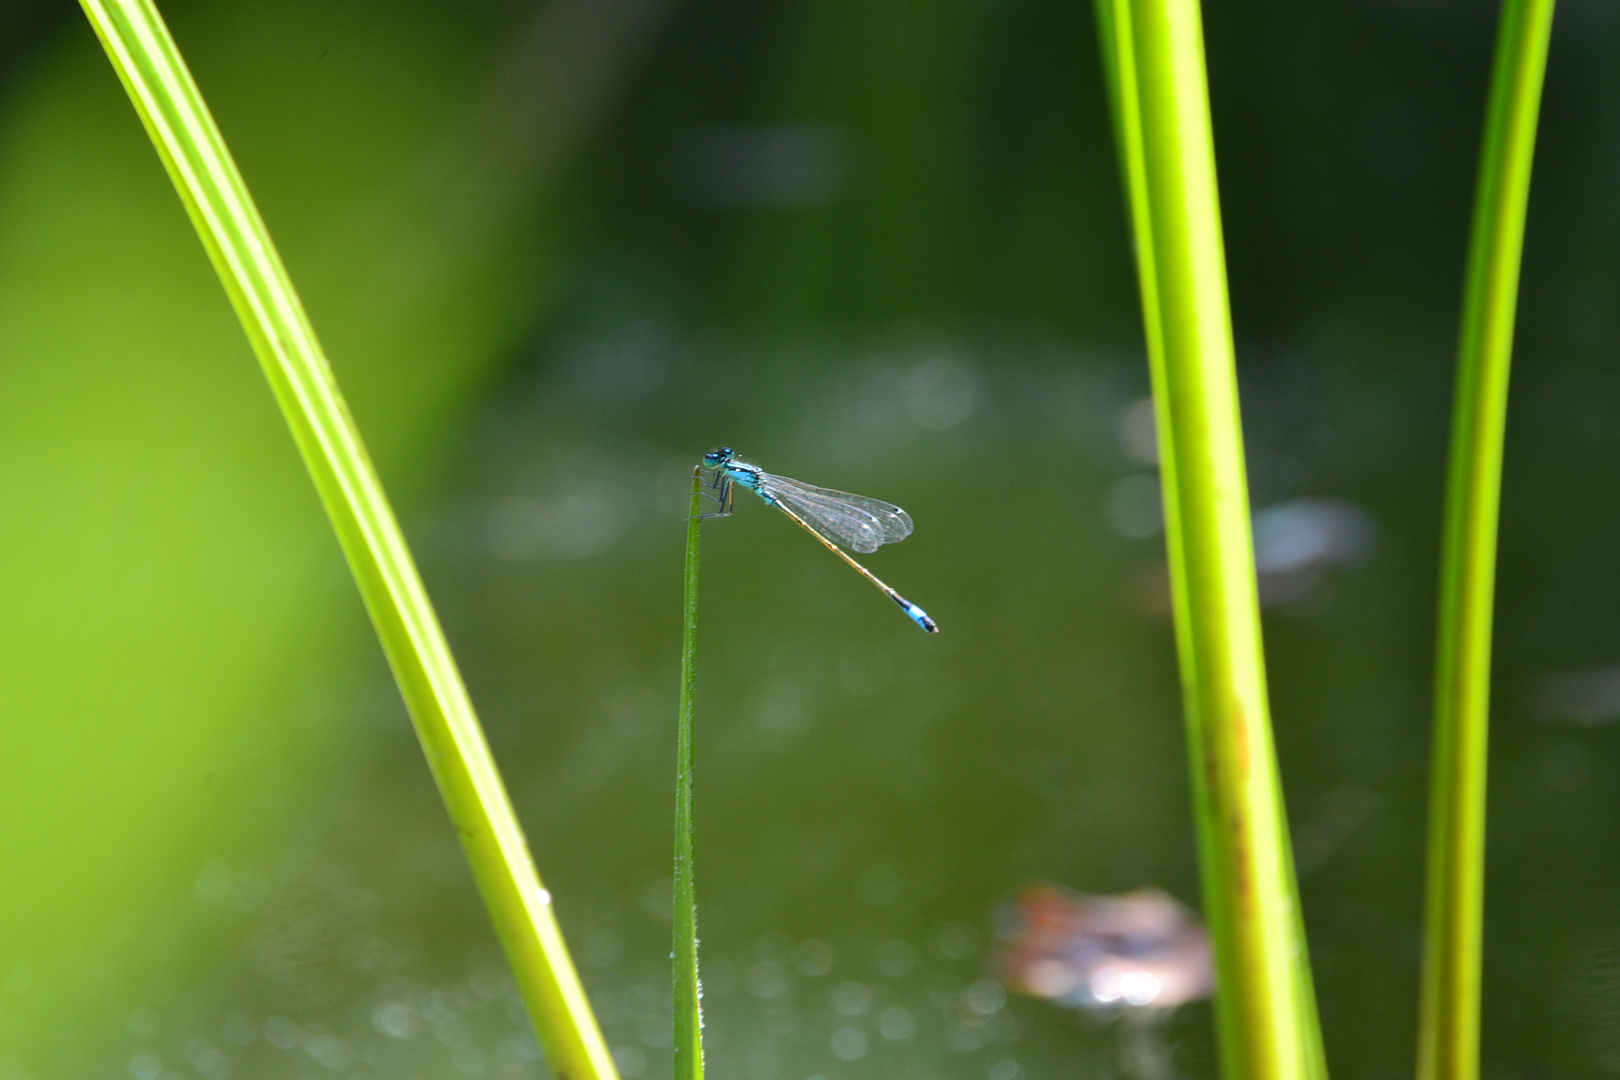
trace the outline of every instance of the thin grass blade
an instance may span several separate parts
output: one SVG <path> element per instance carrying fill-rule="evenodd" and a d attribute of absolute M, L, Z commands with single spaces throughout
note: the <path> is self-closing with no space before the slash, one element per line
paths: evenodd
<path fill-rule="evenodd" d="M 1510 363 L 1528 195 L 1554 0 L 1506 0 L 1502 7 L 1480 163 L 1459 346 L 1446 503 L 1437 634 L 1435 708 L 1417 1074 L 1420 1080 L 1476 1080 L 1479 1070 L 1480 989 L 1491 642 L 1502 461 Z"/>
<path fill-rule="evenodd" d="M 684 579 L 683 638 L 677 743 L 675 850 L 673 905 L 674 1080 L 701 1080 L 704 1069 L 695 887 L 693 797 L 695 698 L 695 656 L 699 573 L 700 515 L 703 510 L 701 468 L 694 471 L 688 526 Z"/>
<path fill-rule="evenodd" d="M 1158 426 L 1169 562 L 1189 740 L 1204 897 L 1218 968 L 1216 1011 L 1223 1074 L 1230 1080 L 1313 1080 L 1326 1074 L 1269 716 L 1199 7 L 1196 0 L 1098 0 L 1097 15 L 1130 208 Z"/>
<path fill-rule="evenodd" d="M 182 199 L 264 370 L 342 546 L 545 1050 L 554 1074 L 568 1080 L 618 1080 L 613 1064 L 589 1005 L 467 693 L 399 527 L 305 312 L 249 193 L 164 23 L 150 0 L 83 0 L 83 6 Z"/>

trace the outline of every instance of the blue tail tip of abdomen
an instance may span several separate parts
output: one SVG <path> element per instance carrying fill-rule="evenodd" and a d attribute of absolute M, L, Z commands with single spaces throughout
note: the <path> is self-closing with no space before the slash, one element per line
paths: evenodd
<path fill-rule="evenodd" d="M 933 619 L 921 608 L 896 594 L 893 598 L 910 619 L 925 631 L 931 633 L 937 633 L 939 628 Z"/>

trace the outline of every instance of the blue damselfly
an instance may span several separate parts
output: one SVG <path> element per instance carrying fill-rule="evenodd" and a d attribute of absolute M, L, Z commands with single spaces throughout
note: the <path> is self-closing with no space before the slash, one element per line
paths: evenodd
<path fill-rule="evenodd" d="M 712 485 L 721 509 L 714 516 L 729 516 L 732 511 L 735 487 L 741 486 L 758 494 L 768 505 L 774 506 L 810 533 L 897 604 L 918 626 L 930 633 L 938 632 L 938 625 L 922 610 L 874 575 L 841 548 L 839 542 L 862 554 L 874 552 L 883 544 L 902 541 L 914 530 L 910 517 L 897 506 L 871 498 L 817 487 L 763 471 L 760 467 L 736 459 L 728 446 L 704 454 L 704 465 L 716 473 Z"/>

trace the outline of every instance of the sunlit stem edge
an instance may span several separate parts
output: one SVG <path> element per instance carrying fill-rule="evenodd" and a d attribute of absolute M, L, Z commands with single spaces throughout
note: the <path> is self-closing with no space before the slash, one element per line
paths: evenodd
<path fill-rule="evenodd" d="M 161 17 L 149 0 L 81 0 L 85 10 L 177 190 L 255 351 L 332 523 L 401 691 L 439 788 L 555 1074 L 568 1080 L 618 1080 L 611 1058 L 594 1018 L 483 733 L 395 517 L 299 299 L 233 160 Z"/>

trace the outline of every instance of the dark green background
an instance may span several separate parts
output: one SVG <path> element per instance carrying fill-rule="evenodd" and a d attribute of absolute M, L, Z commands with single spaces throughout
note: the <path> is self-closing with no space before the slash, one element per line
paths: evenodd
<path fill-rule="evenodd" d="M 928 639 L 791 525 L 754 503 L 705 530 L 699 693 L 698 857 L 711 1064 L 716 1080 L 1117 1076 L 1116 1032 L 1036 1000 L 999 1002 L 983 980 L 995 905 L 1031 879 L 1106 893 L 1151 884 L 1197 897 L 1170 626 L 1134 602 L 1160 544 L 1112 533 L 1103 510 L 1111 484 L 1145 470 L 1120 448 L 1119 417 L 1147 388 L 1130 261 L 1088 6 L 1044 0 L 742 4 L 727 0 L 549 0 L 551 4 L 263 0 L 163 7 L 290 265 L 403 518 L 626 1076 L 668 1076 L 667 912 L 683 480 L 699 452 L 724 441 L 773 471 L 901 502 L 918 532 L 871 564 L 941 622 Z M 200 248 L 87 26 L 71 7 L 13 2 L 0 13 L 0 842 L 0 1078 L 544 1076 L 453 837 L 311 490 Z M 1333 1075 L 1382 1080 L 1412 1069 L 1435 558 L 1454 329 L 1495 8 L 1463 0 L 1210 4 L 1207 46 L 1254 501 L 1311 495 L 1354 500 L 1379 526 L 1376 552 L 1265 619 L 1277 741 L 1295 830 L 1318 833 L 1360 808 L 1301 886 Z M 1484 1053 L 1487 1080 L 1609 1074 L 1620 1066 L 1616 730 L 1538 721 L 1525 696 L 1539 674 L 1620 664 L 1619 488 L 1620 12 L 1600 0 L 1564 0 L 1555 31 L 1527 246 L 1504 500 L 1491 808 Z M 735 205 L 717 195 L 715 141 L 764 131 L 826 151 L 809 205 Z M 1213 1076 L 1207 1005 L 1193 1005 L 1164 1029 L 1182 1076 Z M 870 1050 L 840 1061 L 830 1038 L 857 1027 Z M 906 1008 L 915 1033 L 888 1039 L 877 1017 Z"/>

